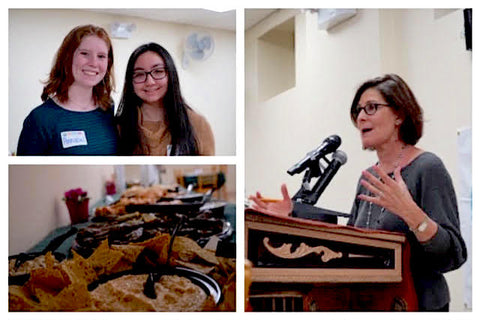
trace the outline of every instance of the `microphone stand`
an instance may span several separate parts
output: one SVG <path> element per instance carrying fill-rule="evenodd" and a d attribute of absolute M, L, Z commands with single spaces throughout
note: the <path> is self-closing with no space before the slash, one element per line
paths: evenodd
<path fill-rule="evenodd" d="M 313 178 L 321 177 L 325 171 L 321 165 L 321 160 L 324 160 L 328 165 L 332 162 L 325 157 L 327 156 L 323 156 L 318 162 L 312 164 L 307 168 L 303 177 L 301 187 L 293 197 L 292 200 L 296 202 L 308 204 L 313 205 L 317 202 L 321 194 L 325 190 L 326 185 L 322 185 L 322 179 L 318 179 L 313 188 L 311 188 L 310 183 Z"/>
<path fill-rule="evenodd" d="M 302 180 L 302 183 L 300 188 L 292 198 L 293 204 L 293 216 L 303 218 L 319 220 L 326 222 L 337 224 L 339 215 L 341 217 L 347 217 L 350 215 L 330 210 L 319 208 L 314 206 L 325 189 L 331 179 L 328 179 L 328 177 L 322 178 L 326 173 L 332 175 L 336 173 L 331 170 L 328 170 L 332 164 L 332 160 L 330 160 L 324 155 L 318 162 L 314 163 L 312 162 L 306 170 Z M 319 178 L 312 188 L 310 184 L 313 178 Z M 325 169 L 321 164 L 321 159 L 327 163 L 327 167 Z"/>

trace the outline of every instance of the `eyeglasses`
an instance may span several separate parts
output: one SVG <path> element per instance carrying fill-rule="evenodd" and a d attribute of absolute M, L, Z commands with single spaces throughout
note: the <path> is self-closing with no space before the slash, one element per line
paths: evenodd
<path fill-rule="evenodd" d="M 363 109 L 367 115 L 374 115 L 379 107 L 383 106 L 388 107 L 390 106 L 387 104 L 378 103 L 368 102 L 364 107 L 360 107 L 358 104 L 357 106 L 353 111 L 353 115 L 354 119 L 357 119 L 358 116 Z"/>
<path fill-rule="evenodd" d="M 138 71 L 134 72 L 133 77 L 133 82 L 137 84 L 143 83 L 146 82 L 148 75 L 152 75 L 150 76 L 155 80 L 161 80 L 167 76 L 167 71 L 163 68 L 158 68 L 152 70 L 148 72 L 144 71 Z"/>

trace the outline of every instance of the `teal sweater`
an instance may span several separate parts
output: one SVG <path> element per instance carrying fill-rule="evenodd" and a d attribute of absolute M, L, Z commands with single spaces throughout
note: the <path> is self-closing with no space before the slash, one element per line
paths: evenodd
<path fill-rule="evenodd" d="M 18 144 L 17 155 L 117 155 L 117 134 L 114 122 L 113 108 L 107 111 L 98 108 L 92 111 L 84 112 L 78 112 L 67 110 L 59 106 L 53 100 L 48 99 L 41 105 L 32 110 L 24 121 Z"/>

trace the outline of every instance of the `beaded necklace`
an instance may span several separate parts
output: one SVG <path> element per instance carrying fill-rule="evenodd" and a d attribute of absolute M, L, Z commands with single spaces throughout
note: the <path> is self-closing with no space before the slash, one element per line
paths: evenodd
<path fill-rule="evenodd" d="M 389 175 L 392 179 L 396 179 L 394 177 L 394 172 L 398 167 L 399 166 L 404 154 L 405 148 L 406 150 L 407 145 L 403 145 L 395 163 L 393 172 Z M 372 202 L 369 202 L 369 205 L 367 213 L 367 217 L 366 228 L 370 230 L 370 223 L 372 212 Z M 379 217 L 383 215 L 385 209 L 384 207 L 380 207 L 380 213 Z M 373 192 L 368 191 L 368 196 L 373 196 Z M 379 166 L 381 166 L 380 162 L 379 164 L 378 162 Z"/>

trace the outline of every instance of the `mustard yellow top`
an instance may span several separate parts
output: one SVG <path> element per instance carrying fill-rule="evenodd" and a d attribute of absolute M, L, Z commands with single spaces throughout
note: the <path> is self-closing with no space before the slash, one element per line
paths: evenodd
<path fill-rule="evenodd" d="M 171 146 L 171 135 L 163 121 L 148 121 L 143 119 L 143 115 L 140 108 L 138 108 L 138 125 L 142 143 L 135 148 L 134 154 L 152 155 L 159 156 L 166 156 L 170 144 Z M 187 113 L 195 134 L 197 140 L 199 151 L 199 155 L 206 156 L 213 156 L 215 153 L 215 145 L 214 136 L 210 126 L 206 118 L 190 109 L 187 109 Z"/>

